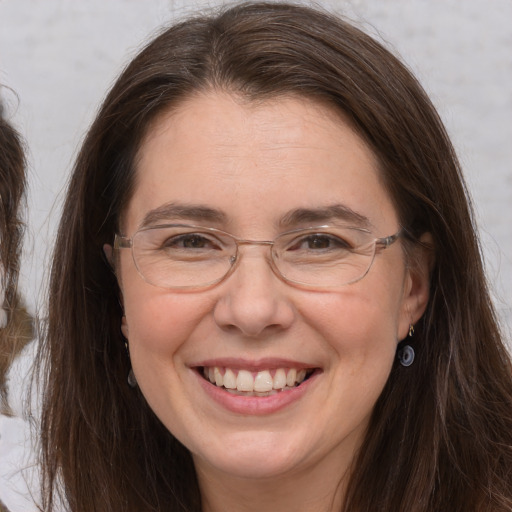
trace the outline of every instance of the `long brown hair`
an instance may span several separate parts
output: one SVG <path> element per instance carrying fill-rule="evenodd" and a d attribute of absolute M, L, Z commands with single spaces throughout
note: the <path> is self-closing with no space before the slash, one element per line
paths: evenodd
<path fill-rule="evenodd" d="M 20 136 L 10 123 L 4 117 L 3 107 L 0 102 L 0 271 L 1 286 L 4 295 L 3 302 L 0 306 L 7 316 L 7 323 L 0 330 L 0 412 L 8 415 L 10 412 L 7 402 L 6 373 L 13 359 L 32 338 L 32 320 L 22 306 L 17 291 L 17 287 L 24 226 L 21 217 L 20 212 L 23 201 L 26 181 L 24 148 Z"/>
<path fill-rule="evenodd" d="M 130 367 L 120 329 L 122 315 L 116 279 L 104 257 L 102 244 L 111 243 L 121 214 L 134 189 L 137 153 L 150 125 L 157 115 L 174 107 L 195 91 L 222 89 L 256 100 L 293 94 L 325 102 L 342 112 L 377 155 L 383 180 L 413 244 L 424 231 L 432 234 L 435 250 L 429 305 L 414 334 L 417 361 L 409 369 L 396 364 L 376 405 L 366 438 L 354 465 L 343 510 L 355 512 L 509 511 L 512 507 L 512 376 L 510 359 L 503 345 L 488 293 L 469 202 L 457 157 L 436 111 L 415 78 L 389 51 L 351 24 L 329 14 L 301 6 L 276 3 L 243 3 L 214 15 L 193 17 L 163 31 L 129 64 L 110 91 L 86 137 L 74 167 L 58 235 L 51 274 L 48 326 L 40 354 L 47 373 L 42 429 L 45 511 L 60 490 L 71 511 L 200 511 L 199 490 L 189 452 L 161 425 L 139 392 L 131 389 L 125 381 Z"/>

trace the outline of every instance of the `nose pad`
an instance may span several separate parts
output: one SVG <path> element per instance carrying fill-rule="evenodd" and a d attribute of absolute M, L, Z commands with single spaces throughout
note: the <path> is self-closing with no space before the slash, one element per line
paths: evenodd
<path fill-rule="evenodd" d="M 289 291 L 285 283 L 275 274 L 270 261 L 270 253 L 264 256 L 261 252 L 261 248 L 253 247 L 249 250 L 244 247 L 243 255 L 239 254 L 232 273 L 219 287 L 218 291 L 220 295 L 214 310 L 214 317 L 217 325 L 224 330 L 237 331 L 245 336 L 252 337 L 262 336 L 267 333 L 286 329 L 292 324 L 295 316 L 293 305 L 288 295 Z"/>

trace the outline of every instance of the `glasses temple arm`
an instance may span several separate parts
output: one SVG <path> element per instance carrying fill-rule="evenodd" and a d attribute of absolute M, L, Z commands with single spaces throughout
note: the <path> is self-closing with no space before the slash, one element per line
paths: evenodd
<path fill-rule="evenodd" d="M 132 246 L 132 239 L 125 237 L 121 235 L 115 234 L 113 248 L 115 250 L 123 248 L 131 248 Z"/>

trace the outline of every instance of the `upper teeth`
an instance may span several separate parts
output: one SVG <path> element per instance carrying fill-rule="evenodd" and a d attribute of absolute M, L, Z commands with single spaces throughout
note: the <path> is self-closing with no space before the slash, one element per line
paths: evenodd
<path fill-rule="evenodd" d="M 307 374 L 306 369 L 283 368 L 253 372 L 246 370 L 240 370 L 218 367 L 203 367 L 204 376 L 212 383 L 219 387 L 244 392 L 269 392 L 273 390 L 281 390 L 287 387 L 292 387 L 303 382 Z"/>

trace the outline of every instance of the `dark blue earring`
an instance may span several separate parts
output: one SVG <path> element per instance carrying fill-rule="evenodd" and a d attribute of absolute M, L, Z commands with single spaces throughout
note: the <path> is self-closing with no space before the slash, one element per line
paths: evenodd
<path fill-rule="evenodd" d="M 413 348 L 409 345 L 405 345 L 400 349 L 398 350 L 397 355 L 399 361 L 402 366 L 407 367 L 413 364 L 415 357 L 415 353 Z M 414 333 L 414 325 L 410 323 L 408 337 L 412 337 Z"/>
<path fill-rule="evenodd" d="M 130 369 L 128 374 L 127 381 L 130 387 L 134 388 L 137 386 L 137 382 L 136 378 L 132 369 Z"/>
<path fill-rule="evenodd" d="M 137 386 L 137 381 L 132 368 L 130 368 L 127 378 L 128 385 L 132 388 L 138 387 Z M 128 344 L 128 339 L 127 341 L 126 337 L 124 342 L 126 353 L 130 360 L 130 356 Z"/>
<path fill-rule="evenodd" d="M 411 366 L 414 361 L 415 355 L 414 349 L 409 345 L 406 345 L 400 349 L 397 354 L 398 359 L 401 365 L 405 367 Z"/>

